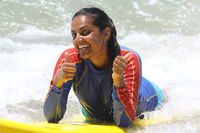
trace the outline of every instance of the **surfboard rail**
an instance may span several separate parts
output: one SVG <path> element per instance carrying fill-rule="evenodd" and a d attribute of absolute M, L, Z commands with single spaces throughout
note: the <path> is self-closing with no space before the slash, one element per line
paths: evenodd
<path fill-rule="evenodd" d="M 89 119 L 81 116 L 82 117 L 75 117 L 74 119 L 68 120 L 64 120 L 59 123 L 61 124 L 46 123 L 48 122 L 40 123 L 22 123 L 9 120 L 1 119 L 0 120 L 0 133 L 56 133 L 102 133 L 112 133 L 110 132 L 119 133 L 125 133 L 126 129 L 125 128 L 121 128 L 113 124 L 109 123 L 103 123 L 93 119 Z M 153 124 L 157 124 L 162 122 L 165 120 L 155 120 L 151 119 L 153 120 L 136 120 L 132 123 L 135 125 L 140 126 L 147 126 Z"/>

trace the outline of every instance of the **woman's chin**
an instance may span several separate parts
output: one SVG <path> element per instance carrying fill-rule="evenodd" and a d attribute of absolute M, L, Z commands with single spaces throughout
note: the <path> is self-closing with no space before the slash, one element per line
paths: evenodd
<path fill-rule="evenodd" d="M 89 58 L 88 54 L 86 53 L 79 53 L 79 54 L 82 59 L 86 59 Z"/>

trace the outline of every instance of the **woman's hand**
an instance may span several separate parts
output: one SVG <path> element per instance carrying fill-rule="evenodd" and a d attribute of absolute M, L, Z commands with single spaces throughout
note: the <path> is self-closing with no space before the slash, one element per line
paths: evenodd
<path fill-rule="evenodd" d="M 112 70 L 113 72 L 112 76 L 113 80 L 113 83 L 116 88 L 120 88 L 125 86 L 124 75 L 125 70 L 127 66 L 128 58 L 131 53 L 129 53 L 124 56 L 117 56 L 113 62 L 113 66 Z"/>
<path fill-rule="evenodd" d="M 74 63 L 70 63 L 70 61 L 68 53 L 66 53 L 65 61 L 61 66 L 59 70 L 57 72 L 54 79 L 53 80 L 53 85 L 57 87 L 57 88 L 61 88 L 64 82 L 66 82 L 73 79 L 75 75 L 76 71 L 76 64 Z"/>

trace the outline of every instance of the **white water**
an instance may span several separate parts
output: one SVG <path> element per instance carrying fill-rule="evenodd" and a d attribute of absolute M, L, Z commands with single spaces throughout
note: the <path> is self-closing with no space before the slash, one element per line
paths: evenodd
<path fill-rule="evenodd" d="M 110 14 L 117 26 L 119 37 L 119 43 L 134 49 L 141 55 L 143 68 L 143 76 L 153 81 L 162 88 L 167 90 L 169 99 L 162 109 L 151 113 L 147 113 L 148 117 L 153 118 L 166 119 L 170 120 L 169 122 L 148 126 L 144 128 L 137 127 L 129 130 L 128 132 L 141 133 L 200 133 L 200 83 L 200 69 L 200 34 L 198 21 L 200 17 L 199 7 L 199 3 L 195 1 L 178 0 L 176 1 L 171 0 L 165 1 L 152 0 L 148 1 L 143 0 L 139 2 L 128 0 L 129 3 L 124 3 L 118 0 L 112 7 L 111 2 L 105 1 L 99 3 L 86 0 L 77 5 L 71 1 L 66 2 L 62 1 L 56 2 L 35 1 L 35 2 L 12 1 L 2 0 L 1 5 L 5 5 L 0 13 L 0 24 L 2 25 L 0 29 L 0 117 L 3 118 L 23 122 L 37 122 L 45 121 L 43 113 L 42 107 L 56 61 L 60 54 L 67 46 L 71 46 L 70 25 L 70 19 L 72 14 L 83 5 L 94 5 L 102 7 Z M 67 119 L 80 114 L 80 105 L 77 106 L 77 100 L 72 92 L 69 97 L 68 108 L 64 119 Z M 43 14 L 48 21 L 43 21 L 39 19 Z M 10 9 L 11 5 L 13 12 L 9 12 L 5 9 Z M 41 9 L 41 14 L 35 13 Z M 38 9 L 30 11 L 29 8 Z M 115 6 L 117 10 L 110 8 Z M 71 8 L 65 8 L 71 5 Z"/>
<path fill-rule="evenodd" d="M 190 36 L 185 36 L 177 34 L 171 34 L 159 36 L 152 35 L 148 35 L 144 33 L 133 33 L 123 39 L 122 42 L 126 44 L 135 44 L 133 45 L 126 45 L 135 48 L 140 52 L 143 60 L 143 75 L 156 83 L 162 88 L 167 90 L 168 94 L 168 102 L 165 103 L 162 109 L 148 114 L 150 118 L 161 119 L 166 119 L 170 121 L 166 123 L 162 123 L 158 125 L 152 125 L 136 131 L 136 133 L 144 132 L 151 133 L 168 133 L 172 132 L 179 133 L 196 133 L 200 132 L 200 99 L 199 95 L 200 89 L 199 79 L 200 71 L 199 72 L 200 64 L 200 44 L 199 46 L 200 39 L 200 35 Z"/>

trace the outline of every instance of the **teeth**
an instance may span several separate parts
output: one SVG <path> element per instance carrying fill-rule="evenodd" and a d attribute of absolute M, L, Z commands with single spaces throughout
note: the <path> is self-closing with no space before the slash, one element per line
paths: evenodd
<path fill-rule="evenodd" d="M 90 45 L 82 45 L 77 47 L 79 47 L 79 49 L 84 48 L 86 48 Z"/>

